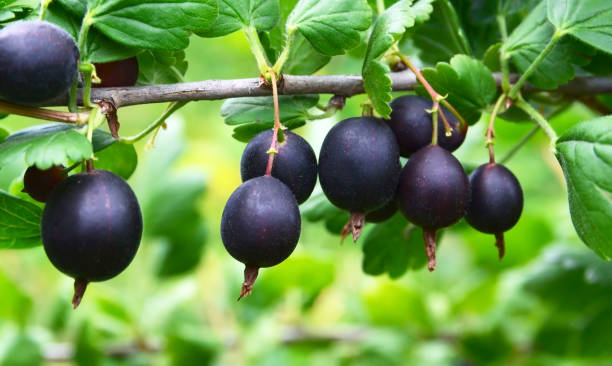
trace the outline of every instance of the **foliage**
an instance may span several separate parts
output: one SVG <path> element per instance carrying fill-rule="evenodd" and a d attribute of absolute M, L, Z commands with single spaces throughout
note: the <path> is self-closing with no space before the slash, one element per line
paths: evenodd
<path fill-rule="evenodd" d="M 80 111 L 93 113 L 83 124 L 43 123 L 0 112 L 0 248 L 4 249 L 0 283 L 0 365 L 36 365 L 45 363 L 66 341 L 69 361 L 80 365 L 217 364 L 450 364 L 603 365 L 612 363 L 609 346 L 612 304 L 607 294 L 612 283 L 612 228 L 612 123 L 610 95 L 579 96 L 559 89 L 579 76 L 610 76 L 612 47 L 612 2 L 605 0 L 133 0 L 71 0 L 37 1 L 0 0 L 0 27 L 40 15 L 73 35 L 81 54 L 81 70 L 87 82 L 89 64 L 138 57 L 138 86 L 153 86 L 212 78 L 262 77 L 265 84 L 282 74 L 361 73 L 367 97 L 347 98 L 347 106 L 325 105 L 321 95 L 280 95 L 280 120 L 286 129 L 302 129 L 314 146 L 320 143 L 329 121 L 370 112 L 387 119 L 393 97 L 390 73 L 410 65 L 423 75 L 414 92 L 429 98 L 428 85 L 470 125 L 467 142 L 457 154 L 466 168 L 486 161 L 484 132 L 492 117 L 498 162 L 505 152 L 522 150 L 508 163 L 525 187 L 525 211 L 517 227 L 507 233 L 508 257 L 498 263 L 493 237 L 472 231 L 464 221 L 444 231 L 436 273 L 426 273 L 421 229 L 413 226 L 399 213 L 381 224 L 366 223 L 358 249 L 338 237 L 349 217 L 318 193 L 301 206 L 303 233 L 297 251 L 282 265 L 261 271 L 254 295 L 237 305 L 234 301 L 242 270 L 221 252 L 218 226 L 224 201 L 239 183 L 237 161 L 242 145 L 229 140 L 227 127 L 233 127 L 233 138 L 242 143 L 274 125 L 274 97 L 241 97 L 219 103 L 191 103 L 168 120 L 174 109 L 155 121 L 156 106 L 120 107 L 120 141 L 107 132 L 98 105 Z M 129 179 L 141 203 L 145 224 L 143 243 L 135 264 L 112 283 L 93 285 L 81 313 L 71 313 L 66 300 L 71 285 L 50 268 L 40 246 L 41 206 L 22 192 L 24 170 L 33 164 L 42 169 L 61 164 L 77 174 L 92 157 L 95 165 Z M 527 143 L 520 140 L 537 124 L 547 134 Z M 140 140 L 154 131 L 149 148 L 144 153 Z"/>

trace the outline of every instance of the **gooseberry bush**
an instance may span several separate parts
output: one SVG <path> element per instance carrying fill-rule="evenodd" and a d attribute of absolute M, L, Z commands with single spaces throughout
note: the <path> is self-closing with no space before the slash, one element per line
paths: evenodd
<path fill-rule="evenodd" d="M 409 0 L 43 0 L 38 7 L 0 1 L 0 113 L 29 116 L 41 120 L 40 125 L 12 132 L 0 129 L 0 176 L 13 182 L 8 192 L 0 192 L 0 247 L 14 249 L 43 245 L 48 257 L 59 270 L 75 279 L 74 307 L 78 305 L 89 282 L 108 280 L 123 271 L 135 256 L 144 230 L 139 202 L 126 181 L 137 166 L 133 144 L 148 137 L 150 147 L 173 113 L 188 103 L 210 99 L 227 99 L 219 112 L 233 131 L 232 138 L 247 143 L 239 168 L 243 182 L 228 199 L 218 233 L 230 255 L 245 265 L 245 279 L 239 299 L 252 292 L 260 268 L 273 266 L 287 259 L 299 243 L 302 219 L 321 223 L 336 234 L 363 240 L 365 272 L 399 277 L 409 269 L 436 268 L 437 241 L 442 231 L 464 218 L 474 229 L 491 235 L 492 254 L 501 258 L 513 248 L 503 234 L 519 223 L 525 197 L 519 180 L 504 164 L 512 157 L 495 156 L 495 124 L 530 120 L 535 131 L 517 144 L 516 153 L 538 129 L 550 139 L 550 148 L 564 172 L 573 227 L 586 246 L 607 261 L 612 255 L 612 116 L 582 121 L 559 137 L 548 120 L 578 99 L 597 112 L 609 112 L 612 106 L 602 94 L 612 92 L 612 85 L 605 76 L 612 74 L 612 2 L 593 0 L 497 0 L 493 1 Z M 259 72 L 248 79 L 182 82 L 189 63 L 184 53 L 192 37 L 221 37 L 240 31 L 248 41 Z M 353 95 L 367 93 L 361 114 L 338 122 L 328 133 L 317 155 L 307 141 L 292 130 L 318 120 L 333 118 Z M 136 136 L 122 136 L 117 110 L 127 105 L 169 102 L 163 114 Z M 485 124 L 481 164 L 473 166 L 453 156 L 475 124 Z M 336 56 L 360 59 L 362 75 L 312 76 Z M 197 265 L 197 261 L 184 268 L 165 268 L 171 273 L 183 273 Z M 309 199 L 318 179 L 323 193 Z M 67 111 L 47 107 L 67 107 Z"/>

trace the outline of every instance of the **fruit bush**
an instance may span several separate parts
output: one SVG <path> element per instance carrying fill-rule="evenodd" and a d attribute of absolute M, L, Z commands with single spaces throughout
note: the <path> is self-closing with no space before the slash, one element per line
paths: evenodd
<path fill-rule="evenodd" d="M 612 280 L 612 121 L 612 2 L 595 0 L 42 0 L 0 0 L 0 246 L 5 264 L 0 268 L 2 365 L 32 365 L 60 362 L 83 365 L 216 364 L 425 364 L 608 364 L 612 303 L 606 295 Z"/>

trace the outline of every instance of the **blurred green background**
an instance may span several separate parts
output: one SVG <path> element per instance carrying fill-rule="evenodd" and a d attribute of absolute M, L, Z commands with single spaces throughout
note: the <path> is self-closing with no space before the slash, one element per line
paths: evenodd
<path fill-rule="evenodd" d="M 612 365 L 612 266 L 598 259 L 578 239 L 571 224 L 562 174 L 545 137 L 540 132 L 508 163 L 523 185 L 526 206 L 519 224 L 506 235 L 507 257 L 499 263 L 492 237 L 475 232 L 463 222 L 446 231 L 439 246 L 437 271 L 410 270 L 398 279 L 363 274 L 363 239 L 355 245 L 329 233 L 322 222 L 312 223 L 304 219 L 301 240 L 292 256 L 277 267 L 262 270 L 251 296 L 236 303 L 244 267 L 227 255 L 220 240 L 219 225 L 225 201 L 240 183 L 239 166 L 243 144 L 234 140 L 219 114 L 222 101 L 190 103 L 169 120 L 167 130 L 161 130 L 154 148 L 144 151 L 145 140 L 137 145 L 139 165 L 130 183 L 139 197 L 145 217 L 145 236 L 136 259 L 126 271 L 108 282 L 91 284 L 79 309 L 71 310 L 72 280 L 58 272 L 48 261 L 42 248 L 0 252 L 0 365 L 270 365 Z M 257 68 L 241 33 L 218 39 L 193 38 L 186 54 L 190 67 L 185 81 L 219 78 L 240 78 L 257 76 Z M 313 122 L 298 130 L 317 151 L 328 129 L 339 119 L 359 115 L 363 95 L 349 99 L 346 108 L 333 119 Z M 120 111 L 121 135 L 134 135 L 157 117 L 165 106 L 160 104 L 125 108 Z M 486 162 L 483 121 L 470 129 L 467 142 L 455 153 L 463 163 L 474 164 Z M 496 153 L 501 157 L 533 127 L 531 123 L 498 122 Z M 551 120 L 558 133 L 595 115 L 578 103 Z M 320 74 L 360 73 L 360 61 L 347 57 L 336 57 Z M 11 116 L 0 123 L 11 131 L 35 124 L 35 120 Z M 421 246 L 413 253 L 424 260 Z M 2 182 L 0 189 L 7 190 L 9 182 Z"/>

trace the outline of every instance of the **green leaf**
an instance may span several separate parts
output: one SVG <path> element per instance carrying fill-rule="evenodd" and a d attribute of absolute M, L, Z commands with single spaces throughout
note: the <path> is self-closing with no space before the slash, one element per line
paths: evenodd
<path fill-rule="evenodd" d="M 521 73 L 525 72 L 546 46 L 553 36 L 555 31 L 554 27 L 549 23 L 546 17 L 546 5 L 543 1 L 534 9 L 512 33 L 502 47 L 503 57 L 509 57 Z M 548 56 L 543 60 L 529 79 L 530 83 L 540 88 L 547 89 L 554 89 L 574 78 L 574 72 L 571 62 L 571 53 L 565 44 L 557 44 Z"/>
<path fill-rule="evenodd" d="M 293 33 L 296 29 L 308 40 L 317 51 L 325 55 L 332 56 L 342 54 L 347 50 L 357 45 L 360 40 L 360 32 L 368 29 L 372 21 L 372 11 L 366 0 L 300 0 L 288 17 L 286 28 L 288 33 Z"/>
<path fill-rule="evenodd" d="M 570 34 L 584 42 L 604 51 L 612 54 L 612 2 L 605 0 L 547 0 L 547 15 L 549 20 L 561 34 Z"/>
<path fill-rule="evenodd" d="M 7 130 L 2 127 L 0 127 L 0 143 L 1 143 L 8 137 L 10 133 Z"/>
<path fill-rule="evenodd" d="M 226 124 L 231 126 L 254 122 L 261 123 L 268 123 L 274 121 L 274 109 L 272 97 L 240 97 L 226 100 L 221 108 L 221 116 L 224 117 Z M 282 95 L 278 97 L 279 103 L 279 113 L 281 122 L 289 121 L 297 119 L 306 120 L 308 110 L 317 104 L 319 99 L 318 95 L 300 95 L 292 96 Z"/>
<path fill-rule="evenodd" d="M 571 217 L 575 228 L 582 241 L 601 257 L 605 259 L 612 258 L 612 204 L 612 140 L 612 115 L 581 123 L 572 128 L 559 138 L 556 146 L 557 150 L 557 157 L 563 169 L 567 184 Z"/>
<path fill-rule="evenodd" d="M 188 44 L 189 31 L 208 28 L 215 20 L 218 13 L 217 0 L 108 0 L 99 3 L 91 11 L 91 21 L 94 27 L 113 40 L 130 47 L 163 50 L 178 50 L 186 48 Z"/>
<path fill-rule="evenodd" d="M 34 204 L 10 195 L 0 190 L 0 248 L 21 249 L 41 245 L 40 230 L 40 222 L 42 214 L 42 209 Z"/>
<path fill-rule="evenodd" d="M 263 131 L 268 130 L 273 128 L 273 122 L 254 122 L 250 123 L 246 123 L 234 128 L 232 136 L 236 140 L 247 143 L 248 142 L 259 133 Z M 306 124 L 305 120 L 299 118 L 294 120 L 288 120 L 283 122 L 283 126 L 289 130 L 292 130 L 303 126 Z"/>
<path fill-rule="evenodd" d="M 438 0 L 433 2 L 433 12 L 430 20 L 415 28 L 411 35 L 415 45 L 421 50 L 419 57 L 425 62 L 429 64 L 434 64 L 440 61 L 447 61 L 457 54 L 472 54 L 470 46 L 456 11 L 450 1 L 446 0 Z"/>
<path fill-rule="evenodd" d="M 388 118 L 392 110 L 388 104 L 392 100 L 391 91 L 391 79 L 387 74 L 390 70 L 387 65 L 379 61 L 385 54 L 402 36 L 407 28 L 412 27 L 415 23 L 415 16 L 412 10 L 410 0 L 400 0 L 379 16 L 375 23 L 368 45 L 362 71 L 364 82 L 364 86 L 375 109 L 382 117 Z"/>
<path fill-rule="evenodd" d="M 203 332 L 201 328 L 195 324 L 181 324 L 167 334 L 165 349 L 169 359 L 169 365 L 175 366 L 184 365 L 212 365 L 221 347 L 215 339 Z"/>
<path fill-rule="evenodd" d="M 244 27 L 253 27 L 258 30 L 269 30 L 276 26 L 280 18 L 279 0 L 219 0 L 219 15 L 214 24 L 208 29 L 198 31 L 197 34 L 204 37 L 217 37 L 226 35 L 234 32 Z"/>
<path fill-rule="evenodd" d="M 85 136 L 77 131 L 77 126 L 71 124 L 59 123 L 51 123 L 32 127 L 24 129 L 12 134 L 3 141 L 0 145 L 0 167 L 18 159 L 22 159 L 29 166 L 35 165 L 41 169 L 47 169 L 54 165 L 66 165 L 68 161 L 78 162 L 91 157 L 92 153 L 92 146 Z"/>
<path fill-rule="evenodd" d="M 363 248 L 363 258 L 362 267 L 364 272 L 371 275 L 379 275 L 386 272 L 392 278 L 397 278 L 401 276 L 409 269 L 417 269 L 421 268 L 426 264 L 427 260 L 424 249 L 422 230 L 415 226 L 408 223 L 401 213 L 398 213 L 390 219 L 382 223 L 378 224 L 368 233 L 364 239 Z"/>
<path fill-rule="evenodd" d="M 492 102 L 496 95 L 497 89 L 492 73 L 482 62 L 465 55 L 457 55 L 451 59 L 450 64 L 443 62 L 437 64 L 436 69 L 424 69 L 423 74 L 428 81 L 435 90 L 442 95 L 448 95 L 447 101 L 455 107 L 468 123 L 472 124 L 478 121 L 483 110 L 487 106 Z M 418 93 L 424 96 L 428 95 L 424 88 L 419 85 L 416 89 Z"/>
<path fill-rule="evenodd" d="M 138 157 L 134 145 L 116 141 L 115 142 L 95 154 L 96 159 L 95 166 L 98 169 L 102 169 L 110 171 L 116 174 L 126 180 L 132 175 L 136 168 L 138 161 Z"/>
<path fill-rule="evenodd" d="M 138 85 L 146 85 L 169 84 L 182 82 L 184 74 L 187 70 L 188 64 L 186 60 L 184 51 L 157 51 L 150 50 L 139 53 L 138 57 L 138 62 L 139 70 Z"/>
<path fill-rule="evenodd" d="M 15 1 L 5 1 L 4 5 L 0 6 L 0 29 L 2 28 L 2 24 L 13 22 L 18 20 L 27 18 L 31 14 L 33 10 L 30 6 L 17 4 L 13 6 L 6 6 Z"/>
<path fill-rule="evenodd" d="M 323 222 L 326 228 L 331 234 L 340 235 L 344 226 L 349 219 L 349 213 L 338 208 L 329 202 L 323 193 L 318 194 L 313 196 L 300 207 L 300 210 L 303 217 L 310 222 Z"/>
<path fill-rule="evenodd" d="M 282 70 L 285 74 L 298 75 L 310 75 L 324 67 L 331 59 L 331 57 L 317 52 L 306 38 L 300 34 L 297 34 L 291 46 L 288 58 L 284 65 Z"/>

